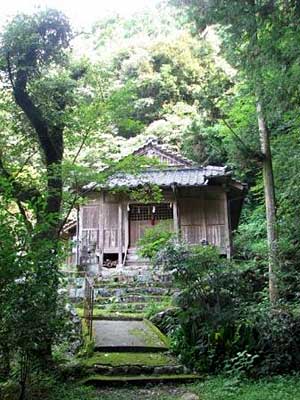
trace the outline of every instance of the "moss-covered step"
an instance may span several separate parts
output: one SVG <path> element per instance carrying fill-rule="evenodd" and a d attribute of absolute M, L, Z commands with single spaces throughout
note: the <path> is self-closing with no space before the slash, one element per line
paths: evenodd
<path fill-rule="evenodd" d="M 118 302 L 134 303 L 138 303 L 147 302 L 145 303 L 154 302 L 168 302 L 172 301 L 170 296 L 162 295 L 156 295 L 142 294 L 138 293 L 130 294 L 125 292 L 125 293 L 119 295 L 105 296 L 101 295 L 97 295 L 95 299 L 95 303 L 107 303 Z"/>
<path fill-rule="evenodd" d="M 142 320 L 146 317 L 145 316 L 143 312 L 132 312 L 129 310 L 120 312 L 118 311 L 103 310 L 95 308 L 93 311 L 93 316 L 95 320 L 126 320 L 124 321 L 131 320 Z M 84 314 L 84 312 L 83 308 L 76 308 L 76 311 L 79 317 L 83 318 Z"/>
<path fill-rule="evenodd" d="M 168 340 L 153 324 L 148 321 L 118 321 L 96 320 L 93 324 L 95 335 L 95 349 L 98 351 L 113 351 L 117 352 L 122 351 L 135 352 L 133 351 L 156 352 L 168 351 Z"/>
<path fill-rule="evenodd" d="M 135 292 L 154 294 L 152 293 L 161 294 L 165 294 L 169 292 L 172 288 L 168 285 L 164 285 L 160 283 L 148 285 L 137 283 L 129 283 L 131 282 L 126 283 L 118 282 L 104 283 L 102 281 L 98 283 L 95 283 L 94 288 L 104 292 L 107 291 L 111 291 L 114 293 L 118 293 L 123 290 L 129 293 L 137 293 Z"/>
<path fill-rule="evenodd" d="M 110 385 L 114 384 L 118 385 L 127 384 L 134 384 L 136 385 L 150 383 L 160 383 L 165 382 L 182 383 L 186 383 L 201 379 L 201 376 L 194 374 L 172 374 L 150 375 L 121 375 L 111 376 L 96 374 L 88 377 L 81 381 L 83 384 L 94 385 Z"/>
<path fill-rule="evenodd" d="M 178 363 L 175 357 L 168 353 L 128 353 L 124 352 L 120 353 L 116 352 L 112 353 L 102 352 L 96 352 L 93 356 L 86 359 L 81 360 L 82 365 L 87 367 L 91 367 L 95 365 L 107 365 L 115 367 L 126 365 L 141 365 L 150 366 L 177 365 Z"/>
<path fill-rule="evenodd" d="M 135 353 L 121 352 L 107 353 L 104 352 L 100 353 L 96 353 L 90 358 L 81 361 L 81 365 L 87 369 L 91 373 L 99 373 L 102 375 L 137 375 L 139 374 L 143 375 L 180 374 L 188 372 L 182 365 L 179 365 L 177 360 L 168 353 Z"/>
<path fill-rule="evenodd" d="M 147 303 L 134 303 L 118 302 L 114 302 L 109 304 L 100 303 L 96 303 L 94 307 L 94 309 L 105 309 L 113 311 L 114 310 L 124 311 L 128 310 L 133 312 L 138 311 L 142 311 L 147 305 Z"/>

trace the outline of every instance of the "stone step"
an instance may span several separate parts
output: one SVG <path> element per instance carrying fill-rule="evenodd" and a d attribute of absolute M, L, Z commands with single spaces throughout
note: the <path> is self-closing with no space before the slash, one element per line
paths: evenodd
<path fill-rule="evenodd" d="M 93 320 L 98 320 L 119 321 L 139 321 L 143 320 L 145 316 L 143 312 L 131 312 L 131 310 L 117 311 L 113 311 L 103 310 L 96 308 L 94 308 L 93 313 Z M 77 313 L 80 318 L 84 318 L 84 311 L 82 307 L 77 307 L 76 310 Z"/>
<path fill-rule="evenodd" d="M 102 309 L 100 310 L 111 309 L 121 311 L 127 310 L 132 312 L 145 310 L 144 309 L 146 308 L 147 304 L 146 302 L 141 303 L 137 303 L 131 302 L 133 303 L 117 302 L 113 302 L 109 303 L 96 303 L 94 307 L 96 308 L 94 309 Z"/>
<path fill-rule="evenodd" d="M 103 304 L 120 303 L 153 303 L 151 302 L 159 303 L 163 301 L 166 301 L 170 299 L 170 296 L 153 295 L 133 294 L 122 294 L 124 295 L 116 296 L 111 296 L 107 297 L 101 296 L 95 296 L 95 303 L 100 303 L 98 304 L 105 303 Z"/>
<path fill-rule="evenodd" d="M 186 369 L 181 365 L 162 365 L 158 366 L 138 365 L 128 365 L 112 366 L 99 364 L 95 364 L 92 369 L 92 372 L 109 376 L 122 375 L 150 375 L 181 374 L 186 373 Z"/>
<path fill-rule="evenodd" d="M 142 257 L 139 254 L 133 253 L 129 254 L 127 254 L 126 261 L 130 260 L 131 261 L 144 261 L 149 263 L 151 261 L 146 258 Z"/>
<path fill-rule="evenodd" d="M 130 282 L 135 284 L 128 287 L 128 283 L 124 286 L 119 288 L 115 287 L 106 287 L 108 286 L 99 287 L 99 283 L 94 289 L 94 296 L 97 300 L 101 301 L 102 298 L 106 299 L 113 298 L 123 298 L 136 296 L 137 297 L 145 297 L 149 296 L 149 300 L 155 300 L 159 301 L 164 299 L 164 297 L 172 296 L 176 291 L 176 289 L 172 288 L 171 285 L 163 287 L 159 286 L 142 286 L 136 285 L 136 281 L 133 276 L 132 282 Z M 84 296 L 84 290 L 82 286 L 77 288 L 72 288 L 67 291 L 72 301 L 81 301 Z"/>
<path fill-rule="evenodd" d="M 167 374 L 163 375 L 130 375 L 110 376 L 104 375 L 96 374 L 82 380 L 82 384 L 91 385 L 102 385 L 110 385 L 114 384 L 119 385 L 127 384 L 138 385 L 152 384 L 163 383 L 189 383 L 200 380 L 201 376 L 194 374 L 175 374 L 171 375 Z"/>
<path fill-rule="evenodd" d="M 90 373 L 95 373 L 109 376 L 120 375 L 141 375 L 145 374 L 150 375 L 173 374 L 179 374 L 190 373 L 190 371 L 185 367 L 179 364 L 175 357 L 174 357 L 168 352 L 145 353 L 137 352 L 111 352 L 109 353 L 97 352 L 90 358 L 81 363 L 87 368 Z"/>
<path fill-rule="evenodd" d="M 93 326 L 95 342 L 95 350 L 99 352 L 146 352 L 150 353 L 159 352 L 164 352 L 168 351 L 168 340 L 151 322 L 146 320 L 142 321 L 107 321 L 100 320 L 96 321 L 93 321 Z"/>
<path fill-rule="evenodd" d="M 148 260 L 143 260 L 137 259 L 139 260 L 133 260 L 127 259 L 125 263 L 124 268 L 129 267 L 138 267 L 136 268 L 144 267 L 145 269 L 149 269 L 150 265 L 150 263 L 146 261 Z"/>
<path fill-rule="evenodd" d="M 169 295 L 173 293 L 172 289 L 165 287 L 146 286 L 142 286 L 120 287 L 121 288 L 109 287 L 104 286 L 102 287 L 95 287 L 95 293 L 97 296 L 108 297 L 122 297 L 127 295 L 156 296 L 160 296 Z"/>
<path fill-rule="evenodd" d="M 137 248 L 135 247 L 129 247 L 127 253 L 128 254 L 136 254 L 137 252 Z"/>
<path fill-rule="evenodd" d="M 140 321 L 124 321 L 118 320 L 114 321 L 94 320 L 93 325 L 95 344 L 95 353 L 90 357 L 80 362 L 85 376 L 81 383 L 90 384 L 121 384 L 126 383 L 139 384 L 163 382 L 189 382 L 200 378 L 200 376 L 191 373 L 176 360 L 170 353 L 168 347 L 168 339 L 150 322 L 146 320 Z"/>
<path fill-rule="evenodd" d="M 128 278 L 137 278 L 134 280 L 141 282 L 148 283 L 146 282 L 151 282 L 154 278 L 154 277 L 151 271 L 149 271 L 147 266 L 143 265 L 139 265 L 138 268 L 136 265 L 133 267 L 129 265 L 125 265 L 125 268 L 120 272 L 119 277 L 120 280 Z"/>

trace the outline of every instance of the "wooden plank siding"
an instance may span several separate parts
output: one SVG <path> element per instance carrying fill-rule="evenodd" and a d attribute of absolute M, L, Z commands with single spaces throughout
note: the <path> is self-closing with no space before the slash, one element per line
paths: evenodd
<path fill-rule="evenodd" d="M 220 248 L 222 254 L 227 254 L 226 237 L 227 236 L 226 229 L 226 220 L 224 202 L 224 198 L 223 193 L 205 193 L 205 209 L 207 232 L 207 240 L 209 244 L 212 244 Z"/>
<path fill-rule="evenodd" d="M 184 240 L 191 244 L 198 244 L 205 241 L 218 247 L 221 253 L 230 256 L 231 252 L 231 236 L 229 220 L 228 201 L 226 192 L 220 188 L 204 188 L 178 193 L 176 201 L 170 190 L 164 194 L 164 202 L 173 203 L 173 217 L 170 221 L 170 229 L 180 232 Z M 139 223 L 142 232 L 146 226 L 151 226 L 148 221 L 129 221 L 128 214 L 130 204 L 135 203 L 126 199 L 102 193 L 97 193 L 97 197 L 90 200 L 88 204 L 82 206 L 80 211 L 79 236 L 82 245 L 95 246 L 99 257 L 99 263 L 103 264 L 103 254 L 118 254 L 119 263 L 128 246 L 136 244 L 134 238 L 129 236 L 132 230 L 131 222 Z M 140 237 L 142 233 L 138 231 L 136 236 Z"/>
<path fill-rule="evenodd" d="M 228 217 L 225 212 L 225 206 L 227 210 L 227 198 L 225 198 L 223 192 L 219 192 L 214 191 L 210 192 L 206 191 L 198 194 L 198 197 L 188 197 L 180 199 L 180 219 L 181 233 L 184 240 L 191 244 L 197 244 L 206 241 L 210 244 L 217 246 L 220 250 L 221 254 L 226 254 L 229 252 L 227 240 L 229 234 L 228 229 Z"/>
<path fill-rule="evenodd" d="M 81 235 L 80 235 L 82 246 L 94 246 L 99 247 L 99 204 L 90 204 L 82 207 L 81 214 Z"/>
<path fill-rule="evenodd" d="M 104 246 L 104 251 L 109 252 L 118 252 L 119 235 L 119 231 L 118 227 L 119 225 L 118 210 L 118 203 L 113 203 L 103 202 L 103 224 Z"/>

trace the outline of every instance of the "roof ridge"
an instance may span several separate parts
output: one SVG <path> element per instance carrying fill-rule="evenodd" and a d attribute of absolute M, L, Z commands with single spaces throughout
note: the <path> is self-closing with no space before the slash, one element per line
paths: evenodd
<path fill-rule="evenodd" d="M 147 147 L 152 145 L 154 147 L 170 156 L 189 164 L 193 165 L 196 163 L 192 160 L 191 160 L 183 155 L 178 151 L 174 149 L 168 144 L 161 141 L 161 144 L 159 138 L 153 137 L 148 137 L 143 144 L 142 144 L 134 150 L 131 154 L 133 154 L 137 153 L 141 151 Z"/>
<path fill-rule="evenodd" d="M 140 171 L 137 171 L 137 174 L 142 174 L 148 171 L 151 172 L 155 172 L 162 171 L 160 172 L 169 171 L 173 171 L 178 170 L 182 171 L 195 170 L 214 170 L 226 172 L 227 166 L 219 166 L 209 165 L 205 166 L 198 164 L 194 165 L 188 166 L 181 165 L 183 166 L 178 165 L 174 166 L 169 165 L 165 166 L 164 165 L 160 166 L 154 166 L 146 167 Z M 123 174 L 128 175 L 132 174 L 125 171 L 120 171 L 115 174 L 116 175 L 121 175 Z"/>

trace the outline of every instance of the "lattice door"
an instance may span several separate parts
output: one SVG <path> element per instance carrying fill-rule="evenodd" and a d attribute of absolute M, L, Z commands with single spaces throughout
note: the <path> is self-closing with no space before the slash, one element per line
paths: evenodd
<path fill-rule="evenodd" d="M 130 226 L 130 246 L 135 247 L 138 241 L 144 234 L 146 228 L 150 227 L 163 220 L 168 220 L 172 221 L 173 217 L 173 209 L 172 204 L 168 203 L 161 203 L 159 204 L 151 204 L 147 205 L 143 204 L 134 204 L 130 206 L 129 216 Z"/>

